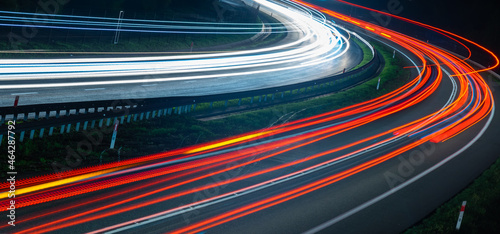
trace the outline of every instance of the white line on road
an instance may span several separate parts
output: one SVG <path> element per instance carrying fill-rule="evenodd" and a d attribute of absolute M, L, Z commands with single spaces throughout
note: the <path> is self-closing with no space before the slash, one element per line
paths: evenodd
<path fill-rule="evenodd" d="M 19 95 L 27 95 L 38 94 L 38 92 L 28 92 L 24 93 L 12 93 L 10 94 L 16 96 Z"/>
<path fill-rule="evenodd" d="M 93 88 L 91 89 L 85 89 L 85 91 L 93 91 L 100 90 L 104 90 L 107 88 Z"/>
<path fill-rule="evenodd" d="M 141 85 L 144 87 L 152 86 L 156 86 L 158 84 L 150 84 L 146 85 Z"/>
<path fill-rule="evenodd" d="M 161 220 L 185 213 L 194 209 L 198 209 L 213 205 L 248 194 L 256 192 L 275 185 L 301 177 L 337 164 L 346 161 L 375 149 L 382 147 L 382 144 L 389 144 L 390 142 L 381 143 L 372 149 L 354 154 L 348 157 L 327 163 L 324 163 L 308 168 L 266 181 L 238 190 L 220 195 L 201 201 L 178 207 L 134 220 L 97 230 L 89 233 L 90 234 L 105 232 L 107 234 L 112 234 L 135 228 L 139 226 L 146 225 Z M 393 142 L 407 136 L 401 136 L 397 139 L 391 140 Z M 132 223 L 136 223 L 140 221 L 140 224 L 134 224 L 127 226 Z M 185 209 L 187 207 L 191 208 L 189 210 Z"/>

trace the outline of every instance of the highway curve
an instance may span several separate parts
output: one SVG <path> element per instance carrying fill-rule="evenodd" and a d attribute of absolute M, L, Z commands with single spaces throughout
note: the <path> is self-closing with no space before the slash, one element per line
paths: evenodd
<path fill-rule="evenodd" d="M 10 106 L 14 96 L 21 96 L 19 105 L 90 101 L 116 99 L 139 99 L 160 97 L 208 95 L 253 90 L 292 84 L 318 79 L 353 68 L 362 60 L 363 54 L 357 43 L 351 43 L 344 37 L 345 32 L 331 28 L 320 19 L 315 20 L 284 8 L 264 5 L 259 8 L 260 12 L 278 20 L 284 27 L 274 24 L 264 25 L 261 32 L 286 33 L 285 38 L 271 45 L 249 50 L 214 52 L 160 56 L 106 57 L 84 58 L 34 59 L 3 59 L 0 63 L 0 106 Z M 230 25 L 234 30 L 229 32 L 237 33 L 251 26 L 243 25 Z M 223 25 L 212 30 L 221 30 Z"/>
<path fill-rule="evenodd" d="M 405 86 L 378 98 L 327 113 L 214 142 L 104 165 L 18 181 L 16 204 L 19 219 L 14 230 L 20 233 L 67 233 L 71 232 L 110 233 L 278 233 L 325 232 L 357 233 L 366 232 L 387 233 L 400 232 L 419 220 L 465 186 L 497 157 L 493 154 L 498 151 L 498 144 L 491 144 L 498 135 L 498 117 L 494 100 L 498 95 L 479 73 L 462 59 L 437 47 L 402 34 L 323 8 L 307 4 L 347 27 L 358 27 L 372 31 L 368 36 L 387 44 L 407 59 L 415 76 Z M 1 206 L 7 206 L 6 192 L 0 195 Z M 13 230 L 6 224 L 0 227 L 0 231 Z M 430 30 L 440 30 L 426 25 L 419 25 Z M 439 31 L 453 38 L 458 36 L 443 31 Z"/>

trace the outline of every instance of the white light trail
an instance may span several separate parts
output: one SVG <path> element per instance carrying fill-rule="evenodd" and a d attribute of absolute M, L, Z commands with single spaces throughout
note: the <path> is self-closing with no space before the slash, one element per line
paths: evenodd
<path fill-rule="evenodd" d="M 346 38 L 321 17 L 312 18 L 318 13 L 301 8 L 299 12 L 298 9 L 280 5 L 268 0 L 256 0 L 255 2 L 261 5 L 261 12 L 273 12 L 274 16 L 281 20 L 289 32 L 301 35 L 282 44 L 259 49 L 205 54 L 164 56 L 129 57 L 113 58 L 82 58 L 60 59 L 8 59 L 0 61 L 0 89 L 9 89 L 67 87 L 101 85 L 112 85 L 190 80 L 254 75 L 255 74 L 267 74 L 296 69 L 306 69 L 310 67 L 327 63 L 345 54 L 350 45 Z M 16 84 L 1 84 L 6 81 L 16 81 Z M 59 83 L 57 79 L 66 79 Z M 48 79 L 52 82 L 43 82 Z"/>

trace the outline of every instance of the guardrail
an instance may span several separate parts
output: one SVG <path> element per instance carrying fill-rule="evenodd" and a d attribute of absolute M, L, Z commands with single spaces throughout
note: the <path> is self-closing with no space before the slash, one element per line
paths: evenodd
<path fill-rule="evenodd" d="M 267 103 L 279 98 L 291 101 L 303 98 L 304 94 L 309 93 L 313 96 L 334 92 L 354 85 L 376 74 L 383 63 L 381 56 L 376 52 L 374 58 L 368 63 L 358 69 L 341 74 L 306 82 L 272 88 L 224 94 L 201 96 L 155 98 L 139 100 L 114 100 L 33 105 L 13 107 L 0 107 L 0 145 L 3 136 L 7 131 L 7 126 L 3 124 L 8 120 L 17 120 L 16 131 L 20 133 L 18 138 L 21 143 L 25 137 L 25 132 L 29 132 L 29 138 L 33 139 L 37 134 L 41 139 L 46 133 L 44 129 L 48 129 L 48 135 L 52 135 L 56 131 L 62 134 L 73 130 L 78 131 L 85 130 L 89 128 L 108 126 L 116 121 L 122 123 L 158 117 L 164 115 L 192 113 L 197 110 L 197 106 L 203 103 L 211 109 L 216 102 L 223 102 L 226 108 L 230 102 L 240 106 L 244 99 L 248 104 Z"/>

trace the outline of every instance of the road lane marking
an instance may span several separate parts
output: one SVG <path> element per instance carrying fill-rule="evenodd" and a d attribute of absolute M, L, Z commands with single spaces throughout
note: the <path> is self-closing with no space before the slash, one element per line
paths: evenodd
<path fill-rule="evenodd" d="M 14 96 L 23 95 L 29 95 L 38 94 L 38 92 L 28 92 L 24 93 L 12 93 L 10 94 Z"/>
<path fill-rule="evenodd" d="M 91 89 L 83 89 L 86 91 L 93 91 L 100 90 L 104 90 L 107 88 L 93 88 Z"/>
<path fill-rule="evenodd" d="M 239 196 L 248 194 L 294 179 L 317 171 L 362 155 L 380 148 L 395 142 L 405 137 L 400 137 L 384 143 L 376 145 L 372 149 L 355 154 L 354 154 L 349 157 L 339 160 L 334 163 L 329 163 L 307 171 L 301 172 L 295 172 L 285 176 L 282 176 L 281 180 L 274 179 L 270 181 L 266 181 L 241 190 L 237 191 L 238 195 L 232 192 L 213 197 L 203 202 L 198 202 L 194 204 L 200 204 L 195 209 L 202 208 L 229 200 Z M 108 234 L 116 233 L 134 228 L 138 226 L 134 224 L 130 225 L 132 223 L 140 222 L 141 226 L 188 212 L 187 209 L 192 210 L 191 204 L 178 207 L 162 212 L 145 217 L 100 229 L 90 233 L 104 232 Z M 186 161 L 218 154 L 229 152 L 272 142 L 323 129 L 357 119 L 375 112 L 382 108 L 377 109 L 354 118 L 314 129 L 309 130 L 304 132 L 278 138 L 235 148 L 222 150 L 217 152 L 213 152 L 189 158 L 178 160 L 175 161 Z M 406 57 L 414 64 L 416 63 L 407 56 Z M 416 65 L 415 66 L 420 73 L 420 71 Z"/>

